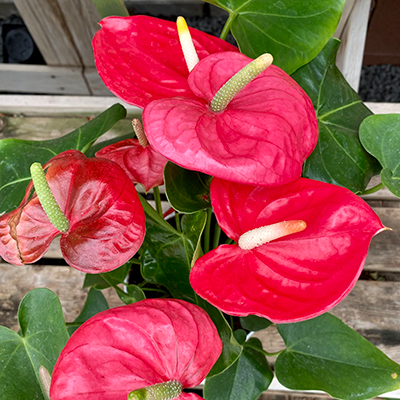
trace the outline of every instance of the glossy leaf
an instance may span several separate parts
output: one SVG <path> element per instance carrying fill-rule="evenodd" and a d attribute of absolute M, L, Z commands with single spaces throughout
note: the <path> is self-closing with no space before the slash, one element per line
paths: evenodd
<path fill-rule="evenodd" d="M 317 116 L 319 128 L 319 137 L 317 146 L 305 163 L 304 172 L 305 177 L 322 181 L 346 187 L 354 192 L 363 192 L 371 177 L 379 171 L 380 167 L 376 160 L 367 153 L 361 145 L 358 134 L 360 123 L 372 113 L 363 103 L 355 91 L 351 88 L 335 65 L 337 52 L 340 42 L 333 38 L 315 59 L 291 76 L 300 84 L 312 100 Z"/>
<path fill-rule="evenodd" d="M 31 179 L 29 169 L 32 163 L 37 162 L 44 164 L 52 157 L 66 150 L 75 149 L 84 152 L 88 150 L 95 140 L 96 140 L 110 129 L 118 121 L 126 117 L 126 111 L 124 107 L 119 104 L 116 104 L 98 116 L 81 127 L 66 135 L 60 138 L 43 141 L 36 141 L 13 139 L 6 139 L 0 140 L 0 214 L 3 212 L 9 212 L 20 204 L 24 196 L 26 188 Z"/>
<path fill-rule="evenodd" d="M 21 329 L 20 335 L 5 327 L 0 327 L 0 396 L 2 400 L 48 400 L 39 378 L 39 369 L 42 365 L 51 373 L 58 357 L 69 337 L 65 324 L 61 305 L 56 295 L 48 289 L 41 288 L 32 290 L 21 301 L 18 312 L 18 318 Z"/>
<path fill-rule="evenodd" d="M 44 167 L 47 181 L 57 202 L 69 223 L 69 229 L 65 232 L 61 232 L 53 226 L 43 209 L 35 192 L 31 196 L 32 182 L 28 186 L 25 197 L 20 206 L 11 212 L 0 216 L 0 254 L 3 259 L 12 264 L 20 265 L 35 262 L 43 256 L 56 236 L 61 235 L 60 245 L 63 256 L 67 263 L 80 271 L 93 273 L 106 272 L 117 268 L 129 260 L 140 247 L 145 233 L 144 214 L 135 188 L 124 171 L 116 164 L 108 160 L 95 158 L 87 159 L 80 151 L 70 150 L 53 157 Z"/>
<path fill-rule="evenodd" d="M 400 366 L 391 360 L 378 349 L 352 329 L 330 314 L 325 314 L 314 319 L 299 323 L 278 325 L 278 330 L 285 342 L 287 347 L 278 357 L 275 366 L 275 371 L 279 382 L 290 389 L 299 390 L 322 390 L 329 393 L 333 398 L 351 400 L 356 399 L 360 400 L 372 398 L 384 393 L 400 388 Z"/>
<path fill-rule="evenodd" d="M 169 202 L 174 209 L 181 213 L 193 213 L 211 206 L 209 196 L 209 190 L 211 179 L 211 177 L 196 171 L 190 171 L 180 167 L 177 165 L 170 162 L 166 166 L 164 171 L 165 187 L 166 194 Z"/>
<path fill-rule="evenodd" d="M 399 155 L 400 151 L 400 114 L 387 114 L 385 115 L 374 115 L 367 118 L 363 121 L 360 127 L 360 139 L 362 144 L 367 151 L 379 160 L 383 168 L 381 172 L 381 179 L 383 184 L 396 196 L 400 197 L 400 159 Z"/>
<path fill-rule="evenodd" d="M 290 184 L 272 189 L 238 184 L 214 178 L 211 184 L 211 200 L 215 215 L 222 230 L 235 242 L 240 242 L 243 235 L 266 227 L 275 233 L 276 224 L 302 221 L 302 229 L 287 232 L 280 236 L 265 240 L 255 237 L 252 243 L 254 247 L 244 248 L 236 244 L 219 246 L 198 259 L 190 272 L 190 283 L 197 294 L 227 314 L 239 316 L 256 315 L 278 323 L 302 321 L 324 313 L 343 299 L 350 291 L 361 273 L 372 237 L 384 228 L 377 215 L 364 201 L 347 189 L 321 182 L 302 178 Z"/>
<path fill-rule="evenodd" d="M 112 271 L 100 274 L 86 274 L 82 289 L 88 288 L 93 286 L 97 289 L 103 289 L 111 287 L 111 286 L 121 284 L 119 283 L 124 283 L 128 275 L 129 271 L 131 267 L 131 263 L 129 262 L 122 266 Z"/>
<path fill-rule="evenodd" d="M 240 48 L 241 52 L 252 58 L 255 58 L 266 52 L 273 54 L 275 64 L 290 74 L 313 59 L 321 50 L 334 33 L 343 10 L 345 0 L 323 0 L 315 1 L 293 0 L 280 1 L 262 0 L 212 0 L 210 2 L 228 11 L 233 19 L 231 23 L 231 30 Z"/>
<path fill-rule="evenodd" d="M 54 369 L 50 392 L 51 400 L 74 400 L 78 398 L 89 400 L 126 400 L 130 392 L 137 389 L 172 380 L 178 381 L 184 388 L 195 386 L 201 383 L 220 354 L 222 345 L 215 327 L 206 312 L 199 307 L 183 301 L 171 299 L 148 299 L 134 304 L 108 310 L 96 315 L 80 327 L 70 339 L 60 356 Z M 176 399 L 181 400 L 194 400 L 200 398 L 192 393 L 182 393 Z"/>
<path fill-rule="evenodd" d="M 110 16 L 118 16 L 122 17 L 129 16 L 129 12 L 124 4 L 123 0 L 92 0 L 101 19 Z"/>
<path fill-rule="evenodd" d="M 248 346 L 250 345 L 262 349 L 262 344 L 257 338 L 251 338 L 244 345 L 243 351 L 237 361 L 225 371 L 218 375 L 211 377 L 207 377 L 204 387 L 204 396 L 206 399 L 221 400 L 256 400 L 263 391 L 267 390 L 273 378 L 273 374 L 264 355 Z"/>
<path fill-rule="evenodd" d="M 121 300 L 126 304 L 132 304 L 145 299 L 146 297 L 142 289 L 138 286 L 133 284 L 130 284 L 125 286 L 125 290 L 117 290 L 117 293 Z"/>
<path fill-rule="evenodd" d="M 109 309 L 108 303 L 102 292 L 97 289 L 91 288 L 88 294 L 83 308 L 79 316 L 75 319 L 73 323 L 69 323 L 67 327 L 69 335 L 70 335 L 84 322 L 98 313 L 105 310 Z"/>
<path fill-rule="evenodd" d="M 288 183 L 300 177 L 304 160 L 309 156 L 317 143 L 318 129 L 314 110 L 311 101 L 297 83 L 274 64 L 270 66 L 244 87 L 221 112 L 213 112 L 209 105 L 220 88 L 239 71 L 253 61 L 241 53 L 225 52 L 212 55 L 200 61 L 189 75 L 188 83 L 196 98 L 179 97 L 156 100 L 146 106 L 143 113 L 143 122 L 147 138 L 154 149 L 176 164 L 188 169 L 205 173 L 219 178 L 241 183 L 272 187 Z"/>
<path fill-rule="evenodd" d="M 173 297 L 185 299 L 193 302 L 194 294 L 189 282 L 189 274 L 195 252 L 205 225 L 206 219 L 206 214 L 202 211 L 192 214 L 183 216 L 181 223 L 183 232 L 180 233 L 162 219 L 149 205 L 145 206 L 146 220 L 146 235 L 141 249 L 142 273 L 143 278 L 151 283 L 163 285 L 169 290 Z"/>
<path fill-rule="evenodd" d="M 103 81 L 110 91 L 128 103 L 143 108 L 152 100 L 180 96 L 192 98 L 194 97 L 186 81 L 189 73 L 182 51 L 175 22 L 139 15 L 125 18 L 110 17 L 102 20 L 100 24 L 102 28 L 96 34 L 93 40 L 93 45 L 96 67 Z M 238 51 L 237 48 L 222 40 L 195 29 L 189 29 L 198 55 L 201 60 L 211 54 L 226 51 Z"/>
<path fill-rule="evenodd" d="M 230 326 L 221 312 L 221 311 L 216 308 L 206 301 L 200 298 L 196 298 L 197 304 L 205 310 L 208 314 L 217 328 L 219 336 L 221 339 L 223 344 L 223 348 L 220 356 L 207 376 L 210 377 L 222 373 L 232 365 L 233 365 L 242 352 L 243 346 L 238 343 Z"/>
<path fill-rule="evenodd" d="M 254 315 L 250 315 L 246 317 L 240 317 L 240 322 L 242 327 L 250 331 L 257 331 L 265 329 L 272 324 L 272 322 L 265 318 L 258 317 Z"/>

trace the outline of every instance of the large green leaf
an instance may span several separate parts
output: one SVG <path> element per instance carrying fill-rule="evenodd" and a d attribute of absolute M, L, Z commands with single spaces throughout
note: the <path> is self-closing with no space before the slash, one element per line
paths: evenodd
<path fill-rule="evenodd" d="M 196 296 L 196 304 L 203 308 L 209 315 L 216 327 L 223 344 L 222 353 L 207 376 L 211 377 L 222 373 L 232 365 L 233 365 L 240 355 L 242 353 L 243 347 L 236 339 L 230 326 L 227 322 L 221 311 L 216 308 L 204 300 Z"/>
<path fill-rule="evenodd" d="M 274 58 L 274 64 L 278 66 L 290 74 L 313 59 L 317 55 L 332 36 L 335 31 L 345 4 L 345 0 L 285 0 L 281 1 L 269 0 L 212 0 L 208 2 L 227 10 L 230 14 L 232 33 L 239 45 L 241 52 L 254 59 L 264 53 L 271 53 Z"/>
<path fill-rule="evenodd" d="M 378 159 L 383 168 L 381 172 L 381 180 L 390 191 L 400 198 L 400 114 L 387 114 L 385 115 L 374 115 L 369 117 L 364 120 L 360 127 L 360 138 L 361 142 L 367 151 Z"/>
<path fill-rule="evenodd" d="M 304 168 L 304 176 L 310 178 L 346 187 L 355 192 L 362 192 L 372 176 L 378 172 L 380 168 L 379 163 L 365 151 L 359 140 L 358 131 L 361 122 L 372 113 L 362 102 L 358 95 L 349 85 L 335 65 L 337 52 L 340 42 L 333 38 L 315 59 L 292 75 L 312 100 L 317 116 L 319 127 L 319 137 L 317 145 L 310 157 L 306 160 Z"/>
<path fill-rule="evenodd" d="M 29 292 L 22 300 L 19 307 L 18 316 L 21 329 L 20 335 L 5 327 L 0 327 L 0 400 L 48 400 L 47 396 L 41 384 L 39 376 L 39 369 L 42 365 L 51 373 L 58 357 L 69 337 L 65 324 L 60 302 L 56 295 L 48 289 L 40 288 Z"/>
<path fill-rule="evenodd" d="M 174 209 L 182 213 L 193 213 L 203 209 L 211 207 L 210 200 L 210 189 L 211 177 L 202 173 L 195 171 L 190 171 L 180 167 L 175 164 L 168 162 L 164 170 L 164 177 L 166 194 L 169 202 Z"/>
<path fill-rule="evenodd" d="M 146 234 L 145 239 L 141 248 L 142 274 L 143 278 L 151 283 L 163 285 L 169 290 L 173 297 L 185 299 L 191 301 L 194 299 L 194 293 L 189 281 L 189 275 L 192 264 L 206 221 L 206 213 L 202 211 L 192 214 L 184 215 L 182 219 L 182 233 L 180 233 L 166 222 L 150 207 L 146 201 L 142 200 L 146 216 Z"/>
<path fill-rule="evenodd" d="M 273 374 L 264 355 L 253 348 L 255 347 L 262 350 L 262 344 L 258 339 L 252 338 L 245 343 L 241 354 L 234 364 L 220 374 L 212 377 L 207 377 L 204 388 L 204 396 L 206 400 L 256 400 L 260 395 L 264 391 L 268 388 L 273 378 Z"/>
<path fill-rule="evenodd" d="M 340 399 L 369 399 L 384 393 L 400 388 L 400 366 L 391 360 L 373 345 L 337 318 L 328 313 L 313 319 L 298 323 L 278 325 L 278 330 L 285 342 L 287 347 L 278 357 L 275 366 L 276 375 L 281 384 L 291 389 L 298 390 L 322 390 L 329 393 L 332 397 Z"/>
<path fill-rule="evenodd" d="M 122 17 L 129 16 L 129 13 L 125 5 L 123 0 L 92 0 L 95 6 L 100 17 L 103 18 L 110 16 L 120 16 Z"/>
<path fill-rule="evenodd" d="M 71 149 L 75 149 L 84 152 L 88 150 L 95 140 L 105 133 L 118 121 L 126 116 L 126 111 L 124 107 L 119 104 L 115 104 L 107 110 L 81 127 L 66 135 L 60 138 L 43 141 L 38 141 L 11 139 L 6 139 L 0 140 L 0 214 L 3 212 L 8 212 L 16 208 L 23 199 L 27 185 L 31 179 L 30 174 L 30 165 L 35 162 L 45 163 L 54 156 L 64 151 Z"/>
<path fill-rule="evenodd" d="M 68 328 L 68 332 L 70 335 L 83 323 L 98 313 L 105 310 L 109 309 L 108 303 L 102 292 L 92 287 L 89 292 L 83 308 L 81 312 L 74 322 L 67 324 Z"/>

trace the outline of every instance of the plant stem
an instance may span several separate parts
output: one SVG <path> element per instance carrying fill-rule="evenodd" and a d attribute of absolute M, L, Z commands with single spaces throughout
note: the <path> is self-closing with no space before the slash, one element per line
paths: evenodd
<path fill-rule="evenodd" d="M 227 34 L 229 33 L 232 22 L 236 16 L 237 15 L 231 14 L 230 13 L 229 17 L 226 22 L 220 36 L 220 39 L 225 40 L 226 40 Z"/>
<path fill-rule="evenodd" d="M 178 212 L 176 210 L 175 215 L 176 228 L 179 233 L 182 233 L 182 231 L 180 223 L 180 216 Z"/>
<path fill-rule="evenodd" d="M 359 194 L 362 195 L 366 195 L 374 193 L 384 188 L 385 186 L 381 181 L 381 183 L 367 190 L 366 190 Z"/>
<path fill-rule="evenodd" d="M 215 229 L 214 229 L 213 246 L 214 250 L 217 246 L 218 248 L 221 233 L 221 229 L 218 223 L 216 221 Z"/>
<path fill-rule="evenodd" d="M 141 261 L 137 259 L 133 258 L 129 261 L 133 264 L 141 265 Z"/>
<path fill-rule="evenodd" d="M 211 224 L 212 210 L 213 209 L 209 208 L 207 210 L 207 219 L 205 228 L 204 233 L 204 254 L 208 252 L 210 249 L 210 236 Z"/>
<path fill-rule="evenodd" d="M 229 238 L 227 238 L 225 242 L 225 244 L 233 244 L 234 242 L 234 240 Z"/>
<path fill-rule="evenodd" d="M 162 218 L 163 216 L 161 202 L 160 192 L 159 191 L 159 187 L 157 186 L 153 188 L 153 192 L 154 198 L 156 205 L 156 209 L 158 213 Z"/>
<path fill-rule="evenodd" d="M 263 354 L 268 357 L 273 357 L 277 356 L 282 353 L 285 349 L 283 349 L 279 351 L 272 353 L 266 351 L 256 346 L 254 346 L 246 342 L 245 346 L 257 351 Z"/>

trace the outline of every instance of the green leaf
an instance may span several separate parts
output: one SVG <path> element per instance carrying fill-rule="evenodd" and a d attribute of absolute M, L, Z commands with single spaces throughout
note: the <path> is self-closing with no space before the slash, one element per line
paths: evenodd
<path fill-rule="evenodd" d="M 196 296 L 196 304 L 203 308 L 209 315 L 216 327 L 223 344 L 223 349 L 220 356 L 207 376 L 210 377 L 220 374 L 230 367 L 238 358 L 242 352 L 243 346 L 238 343 L 229 324 L 228 324 L 221 311 L 216 308 L 204 300 Z"/>
<path fill-rule="evenodd" d="M 207 377 L 204 388 L 204 397 L 208 400 L 256 400 L 260 395 L 264 391 L 268 388 L 273 378 L 273 374 L 269 366 L 265 356 L 258 351 L 248 346 L 249 345 L 262 349 L 262 344 L 257 338 L 251 338 L 244 346 L 243 351 L 237 361 L 222 373 L 212 377 Z"/>
<path fill-rule="evenodd" d="M 12 139 L 6 139 L 0 140 L 0 214 L 3 212 L 9 212 L 17 207 L 24 197 L 26 188 L 31 179 L 30 174 L 30 167 L 32 163 L 37 162 L 44 164 L 52 157 L 66 150 L 75 149 L 84 152 L 88 150 L 95 140 L 105 133 L 119 120 L 126 117 L 126 111 L 124 107 L 119 104 L 115 104 L 107 110 L 86 124 L 70 133 L 60 138 L 43 141 L 36 141 Z"/>
<path fill-rule="evenodd" d="M 190 171 L 180 167 L 175 164 L 168 162 L 164 170 L 165 191 L 169 202 L 176 211 L 183 213 L 193 213 L 203 209 L 211 207 L 210 200 L 210 185 L 212 177 L 197 171 Z"/>
<path fill-rule="evenodd" d="M 274 58 L 274 64 L 291 74 L 299 68 L 312 60 L 322 49 L 335 32 L 346 0 L 287 0 L 283 1 L 267 0 L 213 0 L 212 3 L 230 12 L 231 30 L 242 52 L 253 59 L 264 53 L 271 53 Z"/>
<path fill-rule="evenodd" d="M 101 311 L 108 310 L 109 306 L 107 301 L 102 292 L 92 287 L 89 292 L 83 308 L 81 312 L 74 322 L 67 324 L 68 333 L 70 335 L 83 323 Z"/>
<path fill-rule="evenodd" d="M 141 250 L 142 272 L 143 278 L 149 282 L 162 285 L 166 287 L 174 297 L 193 301 L 194 297 L 194 293 L 189 281 L 189 275 L 193 259 L 199 244 L 200 238 L 206 222 L 206 213 L 202 211 L 192 214 L 184 215 L 181 221 L 182 229 L 182 234 L 177 231 L 160 217 L 143 199 L 142 202 L 146 215 L 146 235 Z"/>
<path fill-rule="evenodd" d="M 360 127 L 360 139 L 362 144 L 367 151 L 378 159 L 383 168 L 381 172 L 381 180 L 390 191 L 400 198 L 400 114 L 383 114 L 381 115 L 374 115 L 367 118 L 363 121 Z"/>
<path fill-rule="evenodd" d="M 304 172 L 305 177 L 346 187 L 355 192 L 362 192 L 372 176 L 376 174 L 380 169 L 379 163 L 365 151 L 360 142 L 358 134 L 358 130 L 361 122 L 372 113 L 362 102 L 358 95 L 349 85 L 335 65 L 337 52 L 340 42 L 333 38 L 315 59 L 292 75 L 312 100 L 317 116 L 319 127 L 319 137 L 317 145 L 310 157 L 305 161 Z"/>
<path fill-rule="evenodd" d="M 139 286 L 132 284 L 125 286 L 126 290 L 126 292 L 119 288 L 116 288 L 117 293 L 120 299 L 126 304 L 132 304 L 139 301 L 144 300 L 146 297 L 143 291 Z"/>
<path fill-rule="evenodd" d="M 21 329 L 20 335 L 4 327 L 0 327 L 0 394 L 1 400 L 48 400 L 39 378 L 39 369 L 42 365 L 51 373 L 57 359 L 69 337 L 65 324 L 61 305 L 56 295 L 48 289 L 41 288 L 32 290 L 22 300 L 19 307 L 18 318 Z"/>
<path fill-rule="evenodd" d="M 117 285 L 121 283 L 124 283 L 129 273 L 132 263 L 128 262 L 120 267 L 112 271 L 106 273 L 96 274 L 86 274 L 85 279 L 83 285 L 83 289 L 90 287 L 94 287 L 97 289 L 103 289 L 108 288 L 114 285 Z"/>
<path fill-rule="evenodd" d="M 125 6 L 123 0 L 92 0 L 98 12 L 100 17 L 103 18 L 110 16 L 120 16 L 122 17 L 129 16 L 129 12 Z"/>
<path fill-rule="evenodd" d="M 400 388 L 400 366 L 391 360 L 373 345 L 337 318 L 327 313 L 311 320 L 295 323 L 277 325 L 278 330 L 285 342 L 287 347 L 278 357 L 275 366 L 276 375 L 280 383 L 291 389 L 298 390 L 322 390 L 328 393 L 334 398 L 351 400 L 356 399 L 369 399 L 384 393 Z"/>
<path fill-rule="evenodd" d="M 269 326 L 272 325 L 272 322 L 265 318 L 259 317 L 254 315 L 250 315 L 246 317 L 240 317 L 240 321 L 242 328 L 252 331 L 258 331 L 264 329 L 265 329 Z"/>

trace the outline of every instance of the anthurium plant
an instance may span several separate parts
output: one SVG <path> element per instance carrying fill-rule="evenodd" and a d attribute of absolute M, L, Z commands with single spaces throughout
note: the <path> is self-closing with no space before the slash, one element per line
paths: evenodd
<path fill-rule="evenodd" d="M 372 237 L 387 229 L 361 196 L 386 187 L 400 198 L 400 119 L 398 115 L 372 115 L 334 65 L 340 41 L 332 38 L 346 0 L 282 0 L 208 0 L 211 5 L 227 10 L 228 18 L 219 38 L 188 27 L 183 16 L 173 22 L 141 15 L 129 16 L 121 1 L 94 1 L 103 19 L 92 43 L 97 69 L 106 86 L 119 98 L 143 110 L 142 120 L 132 120 L 132 132 L 107 142 L 94 143 L 117 122 L 126 117 L 126 110 L 118 103 L 66 137 L 41 142 L 6 139 L 0 140 L 0 257 L 12 266 L 37 262 L 58 235 L 65 263 L 87 274 L 84 285 L 89 290 L 86 302 L 77 320 L 65 322 L 58 298 L 49 289 L 34 289 L 23 298 L 18 313 L 20 333 L 0 326 L 0 400 L 163 400 L 203 398 L 207 400 L 255 400 L 270 386 L 274 375 L 282 385 L 294 390 L 322 390 L 339 399 L 366 399 L 400 388 L 400 366 L 329 312 L 354 288 L 363 268 Z M 251 333 L 275 324 L 286 346 L 276 353 L 270 353 Z M 110 309 L 100 289 L 113 286 L 122 301 L 120 307 Z M 366 189 L 372 176 L 381 174 L 380 185 Z M 238 46 L 225 42 L 230 31 Z M 159 187 L 165 187 L 164 211 Z M 277 357 L 271 370 L 271 357 Z M 155 200 L 154 209 L 147 200 Z"/>

